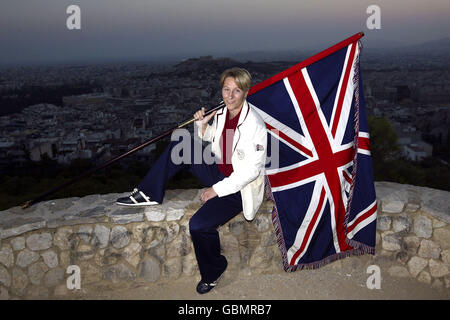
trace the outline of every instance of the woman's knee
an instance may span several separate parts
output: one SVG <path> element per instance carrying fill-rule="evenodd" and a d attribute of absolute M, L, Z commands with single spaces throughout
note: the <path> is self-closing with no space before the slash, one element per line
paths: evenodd
<path fill-rule="evenodd" d="M 195 214 L 194 217 L 193 215 L 189 221 L 189 231 L 191 234 L 194 233 L 202 232 L 204 228 L 201 223 L 200 219 L 196 219 Z"/>
<path fill-rule="evenodd" d="M 190 233 L 194 233 L 209 232 L 215 230 L 215 222 L 213 218 L 212 220 L 213 215 L 210 210 L 207 210 L 206 205 L 206 204 L 200 208 L 191 218 L 189 221 L 189 229 Z"/>

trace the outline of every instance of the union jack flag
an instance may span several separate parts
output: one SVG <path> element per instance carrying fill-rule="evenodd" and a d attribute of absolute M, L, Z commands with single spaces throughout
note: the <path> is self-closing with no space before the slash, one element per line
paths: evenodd
<path fill-rule="evenodd" d="M 278 142 L 277 150 L 269 142 L 267 151 L 272 159 L 274 151 L 279 153 L 278 165 L 274 168 L 266 166 L 268 193 L 274 203 L 272 218 L 286 271 L 294 271 L 298 269 L 319 267 L 332 261 L 354 254 L 375 253 L 375 243 L 377 207 L 369 143 L 369 135 L 359 63 L 361 32 L 255 86 L 250 91 L 247 99 L 264 119 L 270 136 Z"/>

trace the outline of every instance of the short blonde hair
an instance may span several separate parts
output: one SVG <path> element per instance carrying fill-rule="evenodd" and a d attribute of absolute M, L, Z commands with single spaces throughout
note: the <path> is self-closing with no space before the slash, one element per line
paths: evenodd
<path fill-rule="evenodd" d="M 234 67 L 226 70 L 221 74 L 220 79 L 220 85 L 222 89 L 226 78 L 231 77 L 234 79 L 238 87 L 242 90 L 246 92 L 251 88 L 251 76 L 250 74 L 246 69 Z"/>

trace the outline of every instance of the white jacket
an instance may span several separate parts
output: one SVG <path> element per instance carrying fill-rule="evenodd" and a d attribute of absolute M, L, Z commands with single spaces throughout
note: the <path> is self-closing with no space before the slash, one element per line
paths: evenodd
<path fill-rule="evenodd" d="M 231 160 L 233 168 L 232 174 L 212 186 L 217 195 L 221 197 L 240 191 L 241 192 L 244 217 L 248 220 L 253 220 L 263 200 L 264 194 L 265 168 L 267 149 L 267 133 L 265 123 L 249 102 L 245 101 L 241 111 L 236 129 L 234 134 Z M 224 126 L 228 111 L 226 106 L 215 114 L 213 124 L 208 126 L 202 136 L 201 127 L 197 126 L 197 135 L 202 139 L 212 143 L 211 149 L 217 158 L 221 160 L 222 156 L 219 143 Z"/>

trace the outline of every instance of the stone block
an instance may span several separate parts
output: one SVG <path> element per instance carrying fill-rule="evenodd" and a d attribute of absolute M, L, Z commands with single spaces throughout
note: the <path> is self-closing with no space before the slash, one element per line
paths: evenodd
<path fill-rule="evenodd" d="M 405 246 L 407 251 L 412 254 L 416 254 L 420 244 L 420 239 L 416 236 L 407 236 L 403 238 L 403 242 Z"/>
<path fill-rule="evenodd" d="M 12 266 L 14 263 L 14 254 L 12 249 L 10 245 L 4 245 L 0 250 L 0 264 L 2 264 L 6 267 L 8 268 Z"/>
<path fill-rule="evenodd" d="M 179 278 L 182 273 L 183 267 L 182 262 L 182 258 L 180 257 L 175 257 L 173 258 L 167 259 L 167 260 L 164 264 L 163 269 L 164 273 L 163 271 L 165 277 L 171 280 L 175 280 Z"/>
<path fill-rule="evenodd" d="M 41 254 L 46 265 L 50 268 L 54 268 L 58 266 L 58 256 L 53 250 L 49 250 L 42 253 Z"/>
<path fill-rule="evenodd" d="M 19 268 L 13 268 L 12 271 L 12 287 L 11 285 L 12 290 L 16 295 L 20 296 L 24 296 L 26 293 L 26 289 L 29 283 L 29 280 L 27 276 L 24 271 Z"/>
<path fill-rule="evenodd" d="M 33 264 L 28 267 L 28 276 L 30 280 L 31 283 L 35 285 L 40 285 L 42 279 L 46 273 L 49 269 L 47 265 L 44 263 L 40 261 Z"/>
<path fill-rule="evenodd" d="M 133 242 L 132 241 L 123 251 L 122 257 L 131 265 L 136 268 L 140 261 L 140 256 L 142 247 L 139 243 Z"/>
<path fill-rule="evenodd" d="M 136 279 L 136 275 L 134 271 L 132 271 L 129 267 L 122 263 L 119 264 L 107 267 L 103 275 L 105 280 L 108 280 L 113 282 L 114 283 L 121 282 L 119 281 L 124 281 L 128 282 L 133 281 Z"/>
<path fill-rule="evenodd" d="M 61 282 L 64 278 L 64 274 L 65 274 L 63 269 L 59 267 L 51 269 L 45 274 L 44 278 L 44 282 L 47 287 L 54 287 L 61 283 Z"/>
<path fill-rule="evenodd" d="M 388 231 L 382 235 L 382 246 L 384 250 L 393 251 L 398 251 L 402 249 L 402 240 L 400 235 Z"/>
<path fill-rule="evenodd" d="M 25 238 L 20 236 L 19 237 L 15 237 L 10 240 L 10 243 L 14 251 L 23 250 L 25 247 Z"/>
<path fill-rule="evenodd" d="M 377 230 L 383 231 L 387 231 L 390 230 L 392 221 L 391 217 L 383 215 L 377 218 Z"/>
<path fill-rule="evenodd" d="M 153 222 L 157 222 L 165 220 L 166 215 L 166 211 L 165 210 L 162 206 L 156 205 L 154 206 L 150 206 L 145 208 L 144 210 L 144 214 L 147 220 L 148 221 Z"/>
<path fill-rule="evenodd" d="M 428 218 L 422 215 L 418 215 L 414 220 L 414 233 L 419 237 L 425 238 L 429 238 L 431 237 L 433 232 L 432 225 L 432 221 Z"/>
<path fill-rule="evenodd" d="M 428 264 L 428 260 L 415 256 L 411 258 L 407 265 L 410 273 L 413 277 L 417 277 L 417 276 Z"/>
<path fill-rule="evenodd" d="M 398 200 L 382 200 L 382 212 L 387 213 L 399 213 L 403 211 L 405 204 L 405 202 Z"/>
<path fill-rule="evenodd" d="M 418 252 L 418 255 L 423 258 L 434 259 L 439 259 L 441 251 L 441 249 L 439 245 L 430 240 L 424 239 L 421 242 Z"/>
<path fill-rule="evenodd" d="M 119 249 L 125 247 L 130 241 L 130 234 L 126 228 L 122 226 L 116 226 L 112 228 L 111 235 L 111 243 L 113 247 Z"/>
<path fill-rule="evenodd" d="M 11 278 L 10 274 L 9 274 L 7 269 L 0 265 L 0 284 L 5 286 L 6 287 L 10 287 L 11 285 Z"/>
<path fill-rule="evenodd" d="M 417 279 L 419 281 L 423 283 L 430 284 L 431 284 L 432 278 L 430 274 L 426 271 L 421 271 L 418 276 Z"/>
<path fill-rule="evenodd" d="M 445 263 L 450 266 L 450 250 L 443 250 L 441 254 L 442 256 L 442 261 Z"/>
<path fill-rule="evenodd" d="M 448 267 L 442 262 L 438 260 L 430 259 L 429 264 L 429 268 L 431 276 L 437 278 L 446 276 L 449 272 Z"/>
<path fill-rule="evenodd" d="M 139 276 L 142 279 L 149 282 L 155 282 L 160 278 L 161 272 L 161 267 L 159 261 L 152 257 L 147 257 L 149 258 L 144 259 L 141 264 L 141 270 Z"/>
<path fill-rule="evenodd" d="M 63 227 L 58 229 L 54 235 L 54 244 L 62 250 L 65 250 L 70 249 L 70 243 L 69 238 L 72 233 L 73 235 L 73 229 L 70 227 Z"/>
<path fill-rule="evenodd" d="M 16 264 L 21 267 L 23 268 L 27 267 L 31 264 L 35 262 L 39 259 L 40 255 L 37 253 L 28 249 L 23 249 L 25 250 L 20 251 L 17 257 Z"/>
<path fill-rule="evenodd" d="M 411 219 L 407 216 L 397 216 L 399 217 L 394 217 L 393 222 L 393 228 L 394 232 L 402 232 L 407 233 L 410 231 L 411 225 Z"/>
<path fill-rule="evenodd" d="M 94 233 L 94 237 L 91 242 L 94 245 L 100 248 L 104 248 L 108 246 L 110 235 L 110 229 L 103 225 L 99 225 L 99 224 L 95 226 Z"/>
<path fill-rule="evenodd" d="M 450 231 L 449 227 L 445 227 L 447 228 L 441 228 L 435 229 L 433 233 L 433 237 L 434 241 L 440 244 L 441 248 L 446 249 L 450 249 Z"/>
<path fill-rule="evenodd" d="M 33 234 L 27 237 L 26 241 L 27 247 L 31 250 L 36 251 L 49 249 L 52 245 L 53 239 L 52 241 L 52 237 L 50 233 L 42 233 L 40 234 Z"/>

